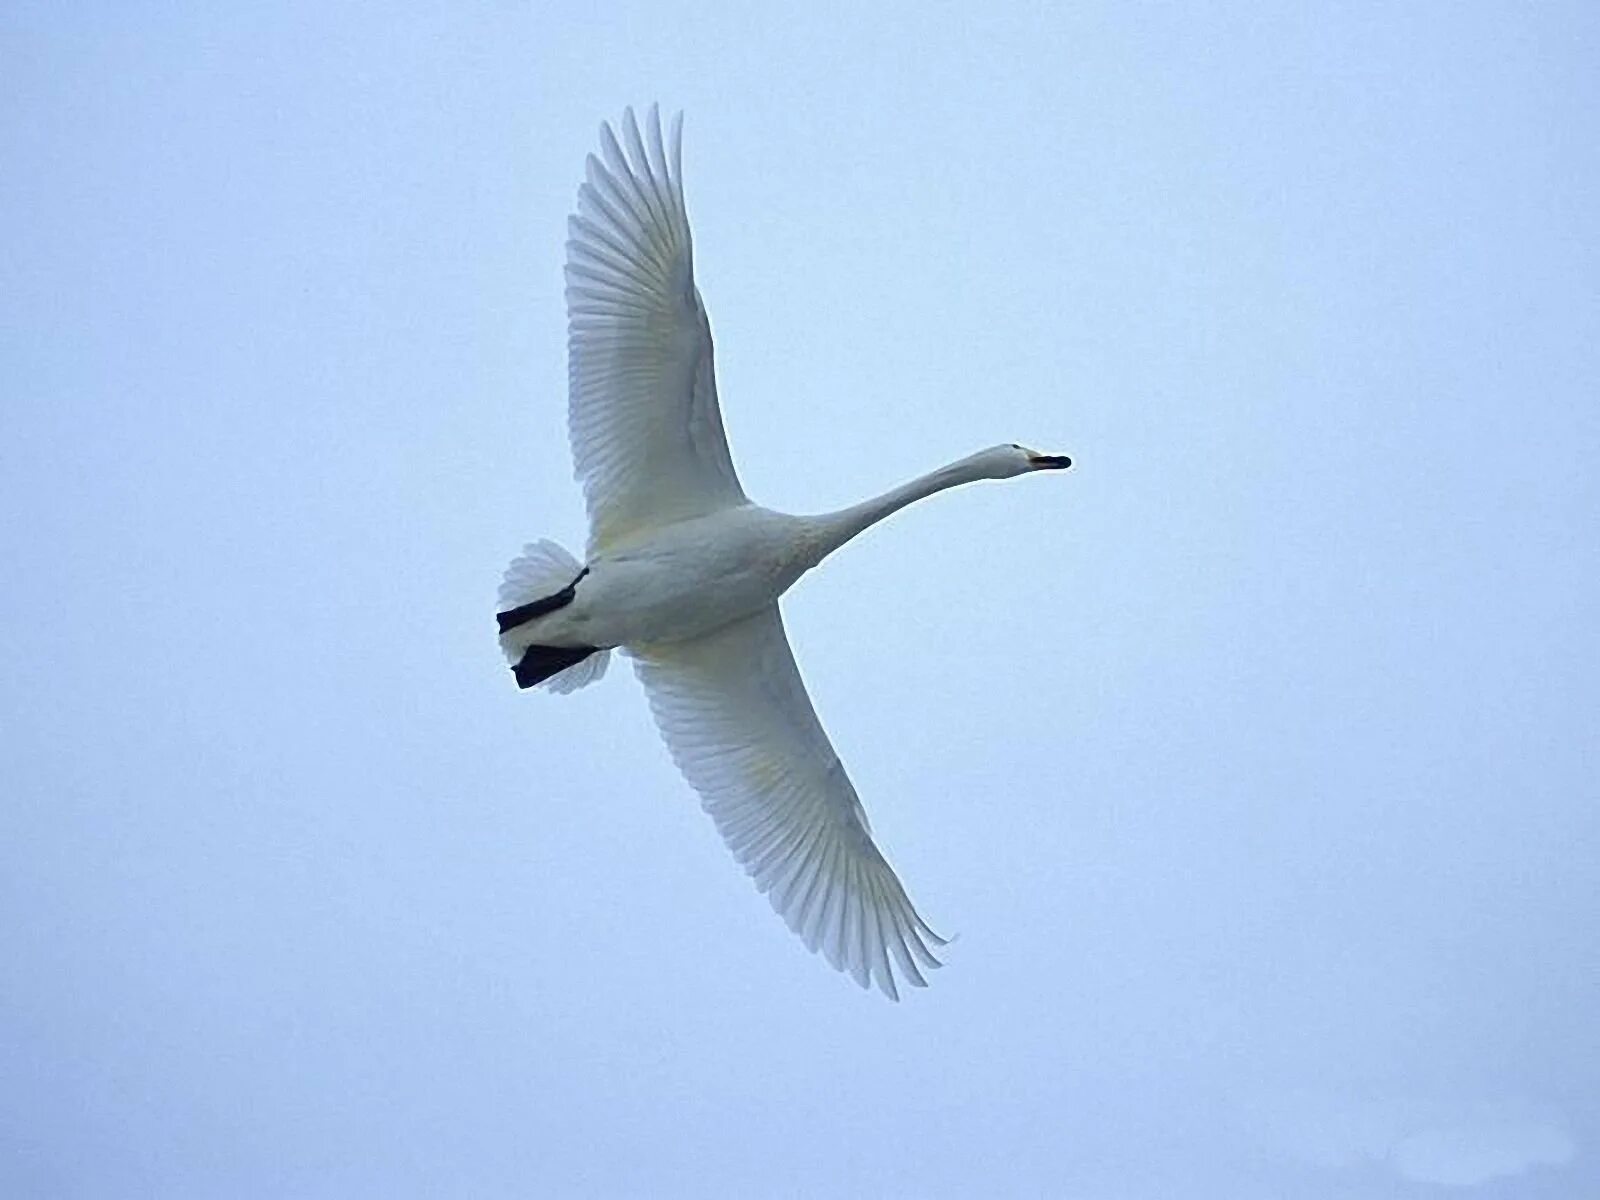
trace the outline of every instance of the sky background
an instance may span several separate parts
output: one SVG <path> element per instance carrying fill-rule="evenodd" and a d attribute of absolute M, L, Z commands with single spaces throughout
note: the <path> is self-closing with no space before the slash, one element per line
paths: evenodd
<path fill-rule="evenodd" d="M 0 16 L 0 631 L 0 1194 L 11 1197 L 1049 1196 L 1085 1200 L 1600 1196 L 1600 9 L 1592 4 L 808 4 L 652 3 L 560 4 L 7 4 Z M 1012 439 L 1075 457 L 1072 473 L 968 488 L 918 505 L 839 554 L 784 601 L 802 672 L 894 863 L 935 928 L 960 935 L 933 987 L 894 1006 L 809 956 L 744 879 L 659 744 L 628 669 L 567 698 L 515 690 L 491 623 L 500 570 L 527 539 L 585 540 L 564 430 L 563 228 L 600 120 L 654 100 L 686 111 L 686 185 L 733 455 L 754 498 L 794 512 L 837 508 L 979 447 Z"/>

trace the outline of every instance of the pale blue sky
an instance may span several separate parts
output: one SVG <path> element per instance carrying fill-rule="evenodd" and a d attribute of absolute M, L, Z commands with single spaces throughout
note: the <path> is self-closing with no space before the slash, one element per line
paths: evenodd
<path fill-rule="evenodd" d="M 1600 487 L 1600 10 L 1589 4 L 1254 4 L 894 5 L 10 5 L 0 17 L 0 369 L 3 373 L 0 740 L 0 1194 L 10 1197 L 1052 1196 L 1073 1198 L 1574 1197 L 1600 1191 Z M 584 541 L 564 434 L 563 226 L 600 120 L 652 99 L 686 111 L 686 184 L 731 442 L 748 491 L 780 509 L 837 507 L 977 447 L 1012 439 L 1074 455 L 1073 473 L 939 496 L 848 548 L 785 601 L 802 671 L 894 862 L 935 927 L 961 935 L 931 989 L 892 1006 L 809 957 L 744 880 L 658 743 L 629 670 L 569 698 L 517 693 L 493 644 L 493 595 L 503 563 L 529 538 Z"/>

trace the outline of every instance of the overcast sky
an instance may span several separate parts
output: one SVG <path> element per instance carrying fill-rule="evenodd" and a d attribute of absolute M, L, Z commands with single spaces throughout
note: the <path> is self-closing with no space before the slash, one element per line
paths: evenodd
<path fill-rule="evenodd" d="M 1600 1193 L 1600 9 L 1592 4 L 751 4 L 634 2 L 547 5 L 8 3 L 0 17 L 0 630 L 0 1193 L 8 1197 L 559 1197 L 1561 1198 Z M 518 693 L 496 650 L 492 617 L 500 570 L 525 540 L 585 541 L 564 431 L 563 228 L 600 120 L 654 100 L 686 111 L 685 176 L 730 438 L 748 492 L 802 512 L 844 505 L 981 446 L 1013 440 L 1074 456 L 1074 471 L 937 496 L 848 547 L 784 600 L 801 670 L 891 858 L 933 925 L 959 937 L 931 988 L 892 1005 L 805 952 L 741 874 L 659 744 L 628 669 L 570 697 Z"/>

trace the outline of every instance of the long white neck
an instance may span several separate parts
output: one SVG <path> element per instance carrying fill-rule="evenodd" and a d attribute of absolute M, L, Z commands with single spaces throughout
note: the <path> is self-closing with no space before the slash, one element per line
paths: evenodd
<path fill-rule="evenodd" d="M 819 539 L 818 561 L 868 528 L 910 504 L 941 491 L 963 484 L 994 477 L 993 472 L 979 462 L 976 455 L 955 461 L 910 481 L 881 495 L 850 507 L 813 518 Z"/>

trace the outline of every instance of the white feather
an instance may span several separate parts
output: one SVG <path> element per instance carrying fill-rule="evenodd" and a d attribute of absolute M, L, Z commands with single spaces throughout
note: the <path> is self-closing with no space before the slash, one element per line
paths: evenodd
<path fill-rule="evenodd" d="M 922 969 L 940 966 L 930 948 L 944 943 L 919 916 L 895 874 L 872 839 L 859 798 L 814 711 L 797 669 L 776 604 L 709 635 L 684 643 L 639 648 L 634 654 L 635 669 L 646 689 L 655 720 L 673 758 L 701 799 L 733 853 L 790 928 L 865 987 L 871 981 L 893 999 L 899 996 L 887 953 L 891 950 L 904 980 L 925 987 Z M 838 925 L 832 914 L 848 914 L 849 922 Z"/>
<path fill-rule="evenodd" d="M 730 458 L 717 401 L 709 324 L 693 282 L 691 241 L 680 175 L 667 159 L 657 109 L 651 108 L 647 149 L 630 109 L 623 120 L 626 152 L 607 125 L 601 129 L 602 161 L 590 155 L 576 213 L 570 220 L 566 270 L 569 323 L 569 433 L 578 476 L 584 488 L 591 527 L 590 554 L 655 528 L 746 502 Z M 672 129 L 671 163 L 680 161 L 681 119 Z"/>

